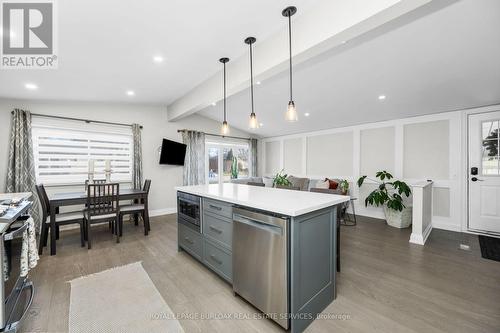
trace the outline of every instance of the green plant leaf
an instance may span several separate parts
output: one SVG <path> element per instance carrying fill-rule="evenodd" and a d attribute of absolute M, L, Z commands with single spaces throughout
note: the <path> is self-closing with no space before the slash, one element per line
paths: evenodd
<path fill-rule="evenodd" d="M 361 177 L 360 177 L 357 182 L 358 187 L 361 187 L 367 177 L 366 175 Z"/>

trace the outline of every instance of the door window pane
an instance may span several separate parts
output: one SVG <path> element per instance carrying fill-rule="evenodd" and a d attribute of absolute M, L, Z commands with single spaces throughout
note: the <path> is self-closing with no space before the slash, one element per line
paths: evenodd
<path fill-rule="evenodd" d="M 488 121 L 482 123 L 482 175 L 500 175 L 499 154 L 499 120 L 496 121 Z"/>
<path fill-rule="evenodd" d="M 230 181 L 231 179 L 248 178 L 249 176 L 249 149 L 246 147 L 233 147 L 231 148 L 227 147 L 223 149 L 223 181 L 226 182 Z"/>
<path fill-rule="evenodd" d="M 208 163 L 209 171 L 208 175 L 209 183 L 216 183 L 218 182 L 219 172 L 219 150 L 220 149 L 212 147 L 208 149 Z"/>

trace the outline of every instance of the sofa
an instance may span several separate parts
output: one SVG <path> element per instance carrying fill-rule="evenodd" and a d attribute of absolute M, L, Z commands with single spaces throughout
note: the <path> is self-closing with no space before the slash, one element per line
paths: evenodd
<path fill-rule="evenodd" d="M 317 188 L 316 185 L 320 182 L 324 180 L 318 179 L 303 178 L 297 177 L 290 175 L 288 178 L 292 184 L 291 187 L 293 189 L 298 189 L 302 191 L 309 191 L 322 193 L 333 194 L 342 194 L 339 188 L 335 189 Z M 267 187 L 273 187 L 273 178 L 269 177 L 248 177 L 250 178 L 235 179 L 231 180 L 231 183 L 239 184 L 258 183 L 263 184 Z M 339 183 L 340 183 L 340 179 L 331 179 Z M 288 187 L 282 186 L 278 186 L 281 188 L 286 188 Z"/>

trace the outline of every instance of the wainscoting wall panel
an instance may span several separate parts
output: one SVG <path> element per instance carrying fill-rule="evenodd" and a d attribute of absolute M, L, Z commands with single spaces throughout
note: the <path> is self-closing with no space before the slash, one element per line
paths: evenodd
<path fill-rule="evenodd" d="M 361 175 L 374 175 L 377 171 L 386 170 L 389 172 L 394 173 L 395 169 L 395 128 L 393 127 L 386 127 L 360 130 L 360 140 L 361 144 L 360 151 L 360 171 Z"/>
<path fill-rule="evenodd" d="M 300 138 L 290 138 L 292 139 L 287 139 L 283 141 L 283 167 L 286 172 L 290 174 L 298 174 L 302 173 L 302 162 L 304 157 L 302 156 L 303 150 L 302 144 L 304 139 Z"/>
<path fill-rule="evenodd" d="M 462 130 L 464 119 L 462 110 L 426 116 L 400 119 L 284 136 L 261 139 L 263 164 L 262 175 L 271 176 L 282 168 L 289 174 L 317 179 L 327 177 L 344 178 L 350 182 L 350 195 L 356 198 L 355 205 L 357 214 L 378 218 L 385 218 L 382 208 L 364 207 L 364 198 L 377 185 L 368 179 L 361 189 L 356 186 L 358 176 L 366 174 L 373 177 L 377 170 L 390 170 L 396 178 L 404 180 L 410 184 L 432 179 L 434 188 L 433 209 L 433 227 L 456 231 L 463 230 L 465 215 L 463 209 L 463 195 L 464 187 L 459 178 L 467 176 L 462 168 Z M 302 158 L 300 162 L 298 156 Z"/>
<path fill-rule="evenodd" d="M 307 175 L 325 176 L 340 175 L 344 177 L 353 176 L 353 131 L 337 133 L 322 135 L 307 136 Z"/>
<path fill-rule="evenodd" d="M 274 173 L 278 172 L 281 167 L 280 164 L 280 154 L 281 156 L 280 149 L 280 141 L 272 141 L 270 142 L 266 142 L 265 145 L 265 151 L 266 155 L 265 162 L 265 172 L 268 173 L 274 174 Z"/>

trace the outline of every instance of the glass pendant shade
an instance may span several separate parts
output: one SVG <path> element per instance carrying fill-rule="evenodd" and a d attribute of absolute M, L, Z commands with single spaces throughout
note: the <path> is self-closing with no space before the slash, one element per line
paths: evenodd
<path fill-rule="evenodd" d="M 290 122 L 294 122 L 298 121 L 298 114 L 296 108 L 296 107 L 293 101 L 291 101 L 288 103 L 288 107 L 285 116 L 286 121 Z"/>
<path fill-rule="evenodd" d="M 256 114 L 253 111 L 250 116 L 249 125 L 250 128 L 253 129 L 258 129 L 259 127 L 259 123 L 258 123 Z"/>
<path fill-rule="evenodd" d="M 228 121 L 223 121 L 221 129 L 221 134 L 224 135 L 228 135 L 230 132 L 229 126 L 227 122 Z"/>

